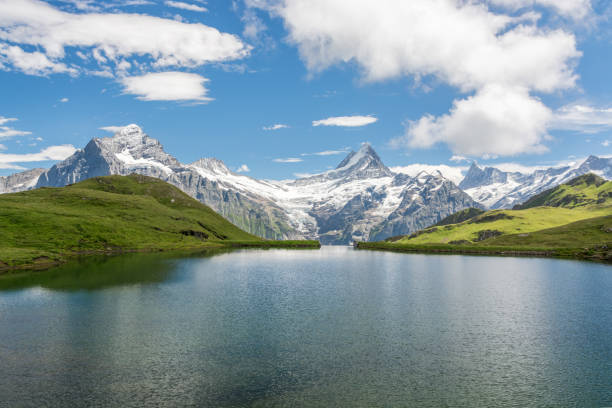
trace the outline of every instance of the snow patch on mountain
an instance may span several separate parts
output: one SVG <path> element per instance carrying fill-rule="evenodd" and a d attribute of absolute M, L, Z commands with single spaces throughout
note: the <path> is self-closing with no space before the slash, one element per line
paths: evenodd
<path fill-rule="evenodd" d="M 583 163 L 573 163 L 564 166 L 539 169 L 529 173 L 503 171 L 494 167 L 481 168 L 474 162 L 459 186 L 476 201 L 488 208 L 495 209 L 510 208 L 525 201 L 534 195 L 568 181 L 578 176 L 589 173 L 593 173 L 607 179 L 612 179 L 612 158 L 604 157 L 589 156 Z"/>

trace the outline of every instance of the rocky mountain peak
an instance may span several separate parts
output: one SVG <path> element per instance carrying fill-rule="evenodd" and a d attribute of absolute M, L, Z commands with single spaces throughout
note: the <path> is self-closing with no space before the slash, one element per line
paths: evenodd
<path fill-rule="evenodd" d="M 466 189 L 471 188 L 478 185 L 482 185 L 486 176 L 485 172 L 475 163 L 477 162 L 472 162 L 470 167 L 464 178 L 458 186 L 462 189 Z"/>
<path fill-rule="evenodd" d="M 594 172 L 603 177 L 608 178 L 612 178 L 612 158 L 599 157 L 591 155 L 582 163 L 578 169 L 577 173 L 581 173 Z"/>
<path fill-rule="evenodd" d="M 218 159 L 214 158 L 202 158 L 190 164 L 190 166 L 205 170 L 212 173 L 217 174 L 230 174 L 231 172 L 224 162 Z"/>
<path fill-rule="evenodd" d="M 385 166 L 380 158 L 369 143 L 363 143 L 361 147 L 357 152 L 351 151 L 347 156 L 331 173 L 335 173 L 336 176 L 343 177 L 352 176 L 360 178 L 368 178 L 393 176 L 393 173 Z"/>
<path fill-rule="evenodd" d="M 96 147 L 100 149 L 100 153 L 108 161 L 118 160 L 129 165 L 143 165 L 160 163 L 169 166 L 179 166 L 180 164 L 175 158 L 165 152 L 163 147 L 159 141 L 150 137 L 136 124 L 131 124 L 120 129 L 111 137 L 99 138 L 92 140 Z M 88 144 L 86 151 L 90 150 L 95 152 Z"/>

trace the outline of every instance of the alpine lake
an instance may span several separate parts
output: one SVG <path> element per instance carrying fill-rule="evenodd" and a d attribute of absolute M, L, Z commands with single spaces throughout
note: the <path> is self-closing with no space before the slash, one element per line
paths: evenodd
<path fill-rule="evenodd" d="M 319 406 L 324 407 L 524 407 L 528 406 L 593 407 L 612 406 L 612 267 L 602 264 L 554 259 L 404 254 L 355 250 L 348 247 L 324 247 L 319 250 L 245 250 L 205 253 L 180 257 L 157 254 L 91 258 L 46 271 L 0 275 L 0 407 L 84 406 L 243 407 Z"/>

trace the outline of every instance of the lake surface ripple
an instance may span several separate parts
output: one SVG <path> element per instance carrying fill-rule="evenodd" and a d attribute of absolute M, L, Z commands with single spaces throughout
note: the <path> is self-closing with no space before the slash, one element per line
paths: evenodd
<path fill-rule="evenodd" d="M 40 273 L 0 277 L 0 406 L 171 406 L 351 406 L 375 407 L 406 406 L 489 406 L 512 407 L 537 406 L 612 406 L 612 266 L 550 259 L 415 255 L 351 250 L 344 247 L 325 247 L 319 251 L 289 250 L 249 250 L 174 259 L 162 256 L 138 255 L 92 260 Z"/>

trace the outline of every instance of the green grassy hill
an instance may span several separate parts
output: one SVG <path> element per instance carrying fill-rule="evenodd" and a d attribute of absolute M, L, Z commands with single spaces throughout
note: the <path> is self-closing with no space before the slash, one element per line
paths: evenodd
<path fill-rule="evenodd" d="M 498 210 L 488 211 L 455 224 L 437 225 L 397 239 L 393 242 L 375 243 L 360 243 L 359 248 L 406 250 L 421 252 L 499 253 L 511 251 L 525 253 L 533 252 L 563 256 L 575 255 L 586 256 L 594 251 L 598 253 L 597 257 L 612 259 L 612 182 L 604 180 L 594 175 L 590 174 L 573 179 L 567 183 L 546 191 L 536 196 L 512 210 Z M 464 214 L 457 214 L 456 219 L 466 218 Z"/>
<path fill-rule="evenodd" d="M 567 183 L 545 191 L 539 194 L 534 196 L 524 203 L 513 208 L 516 210 L 532 208 L 542 206 L 572 208 L 588 206 L 594 204 L 603 204 L 612 198 L 612 182 L 608 182 L 604 179 L 593 174 L 587 174 L 571 180 Z"/>
<path fill-rule="evenodd" d="M 45 188 L 19 193 L 0 195 L 0 270 L 21 267 L 42 266 L 59 262 L 76 255 L 98 253 L 192 249 L 234 246 L 317 246 L 316 242 L 265 241 L 236 227 L 205 205 L 193 199 L 175 187 L 157 179 L 138 175 L 112 176 L 94 178 L 62 188 Z"/>
<path fill-rule="evenodd" d="M 477 216 L 484 213 L 486 211 L 476 208 L 467 208 L 465 209 L 450 215 L 433 225 L 436 226 L 443 226 L 447 225 L 460 223 L 464 221 L 468 220 Z"/>

